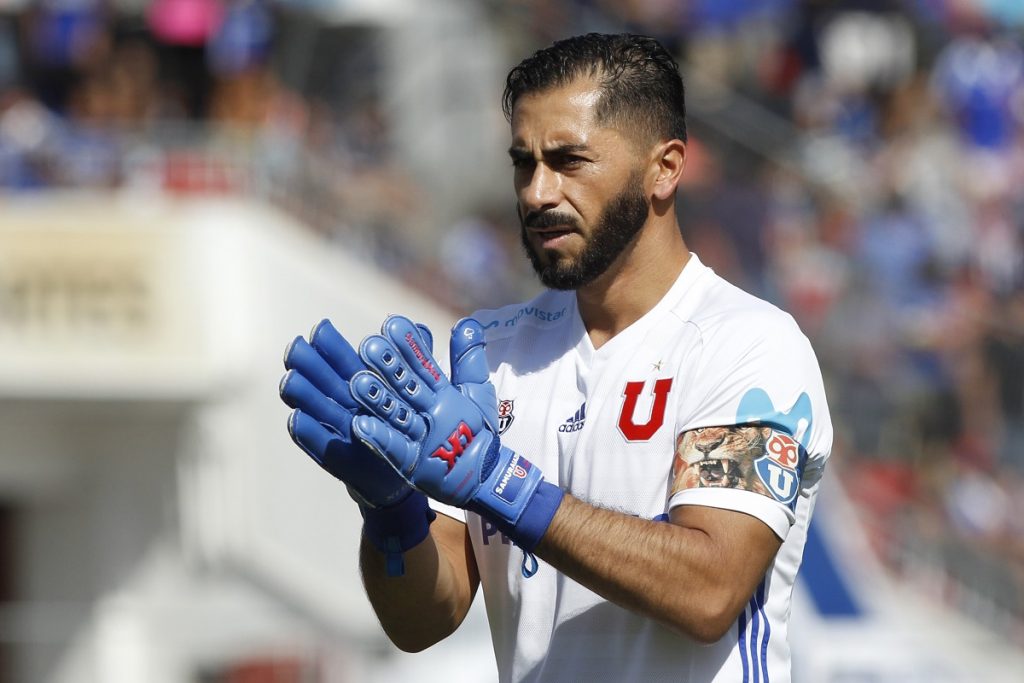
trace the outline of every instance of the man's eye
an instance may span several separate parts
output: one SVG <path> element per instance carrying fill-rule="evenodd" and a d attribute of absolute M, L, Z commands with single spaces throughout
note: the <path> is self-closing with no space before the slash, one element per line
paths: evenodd
<path fill-rule="evenodd" d="M 532 159 L 526 158 L 513 158 L 511 161 L 512 166 L 516 169 L 521 169 L 528 168 L 532 163 Z"/>

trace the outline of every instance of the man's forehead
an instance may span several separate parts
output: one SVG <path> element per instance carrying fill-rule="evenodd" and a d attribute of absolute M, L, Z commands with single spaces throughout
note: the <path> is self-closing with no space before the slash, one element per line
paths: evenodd
<path fill-rule="evenodd" d="M 593 79 L 581 78 L 560 85 L 556 85 L 523 94 L 517 100 L 512 111 L 512 121 L 526 113 L 531 113 L 537 109 L 552 111 L 564 110 L 577 116 L 589 114 L 595 109 L 602 96 L 602 90 L 600 84 Z"/>
<path fill-rule="evenodd" d="M 600 88 L 595 84 L 585 84 L 575 89 L 568 89 L 567 101 L 573 106 L 584 109 L 593 110 L 601 98 L 602 92 Z"/>
<path fill-rule="evenodd" d="M 514 145 L 528 143 L 542 137 L 545 146 L 576 145 L 583 144 L 603 127 L 598 124 L 596 116 L 596 106 L 602 94 L 596 84 L 574 83 L 564 86 L 551 88 L 523 95 L 516 103 L 512 113 L 511 130 Z"/>

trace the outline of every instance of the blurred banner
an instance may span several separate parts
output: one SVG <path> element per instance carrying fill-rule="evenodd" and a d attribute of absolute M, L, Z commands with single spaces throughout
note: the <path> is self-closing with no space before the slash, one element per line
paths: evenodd
<path fill-rule="evenodd" d="M 125 398 L 193 391 L 199 378 L 202 349 L 191 341 L 198 319 L 183 255 L 183 235 L 158 216 L 134 216 L 94 202 L 64 209 L 56 208 L 53 202 L 6 201 L 0 215 L 0 392 L 8 396 L 67 396 L 83 394 Z"/>

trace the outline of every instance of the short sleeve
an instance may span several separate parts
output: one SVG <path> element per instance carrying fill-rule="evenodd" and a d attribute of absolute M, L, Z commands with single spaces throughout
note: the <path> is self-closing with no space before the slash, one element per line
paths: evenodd
<path fill-rule="evenodd" d="M 790 316 L 770 306 L 705 330 L 699 363 L 688 400 L 680 406 L 669 506 L 700 505 L 738 511 L 763 520 L 783 541 L 795 520 L 796 504 L 818 480 L 831 449 L 832 432 L 820 371 L 809 343 Z"/>

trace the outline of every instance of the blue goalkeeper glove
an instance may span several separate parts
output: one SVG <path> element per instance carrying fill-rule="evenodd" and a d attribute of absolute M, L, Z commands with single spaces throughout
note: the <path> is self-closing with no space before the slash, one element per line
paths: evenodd
<path fill-rule="evenodd" d="M 435 516 L 428 506 L 426 497 L 416 490 L 389 464 L 352 436 L 352 419 L 359 405 L 350 392 L 349 381 L 354 374 L 367 369 L 356 352 L 327 319 L 317 325 L 310 334 L 310 342 L 298 336 L 286 349 L 284 363 L 287 371 L 278 387 L 282 400 L 294 410 L 289 418 L 288 429 L 293 441 L 325 470 L 346 484 L 349 492 L 359 505 L 364 519 L 364 535 L 387 556 L 387 569 L 389 576 L 403 573 L 401 553 L 419 544 L 429 532 L 429 525 Z M 420 328 L 429 343 L 429 330 Z"/>
<path fill-rule="evenodd" d="M 402 316 L 391 316 L 383 323 L 381 335 L 368 336 L 360 346 L 360 356 L 375 372 L 357 372 L 349 382 L 354 396 L 370 414 L 359 413 L 352 421 L 352 433 L 386 458 L 414 486 L 442 502 L 477 512 L 497 525 L 508 537 L 530 553 L 546 531 L 563 497 L 562 490 L 545 480 L 539 468 L 499 442 L 497 422 L 497 404 L 493 385 L 489 382 L 483 329 L 477 321 L 465 318 L 454 326 L 450 345 L 453 383 L 445 377 L 431 354 L 429 345 L 413 323 Z"/>

